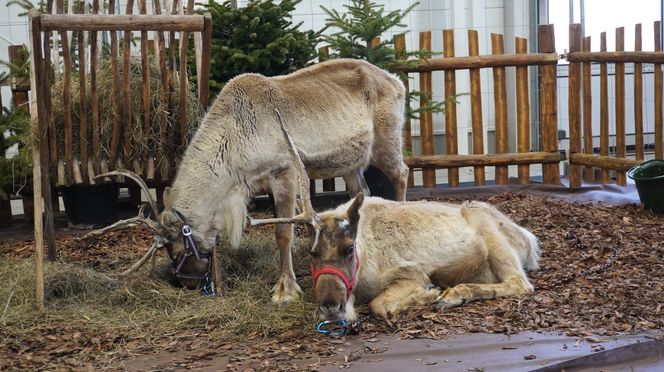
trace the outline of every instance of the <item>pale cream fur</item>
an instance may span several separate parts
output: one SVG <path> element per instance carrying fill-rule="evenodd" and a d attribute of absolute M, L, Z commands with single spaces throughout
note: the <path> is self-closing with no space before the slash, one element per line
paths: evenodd
<path fill-rule="evenodd" d="M 435 202 L 395 202 L 373 197 L 365 198 L 359 210 L 356 241 L 360 264 L 358 284 L 349 303 L 344 306 L 337 305 L 334 301 L 345 301 L 345 294 L 343 290 L 335 296 L 315 290 L 321 318 L 328 319 L 342 318 L 351 321 L 357 317 L 352 303 L 368 303 L 372 312 L 383 317 L 390 317 L 414 305 L 436 303 L 441 307 L 457 306 L 469 301 L 529 293 L 534 290 L 526 275 L 526 270 L 538 270 L 539 250 L 536 237 L 490 205 L 482 202 L 466 202 L 460 205 Z M 351 262 L 338 254 L 339 250 L 334 244 L 352 236 L 341 237 L 338 231 L 332 232 L 323 228 L 328 237 L 322 237 L 316 255 L 350 273 Z M 335 222 L 352 216 L 353 200 L 333 210 L 319 215 L 325 226 L 331 228 Z M 340 279 L 332 275 L 322 275 L 320 281 Z M 342 288 L 330 286 L 321 285 L 321 288 Z"/>
<path fill-rule="evenodd" d="M 404 201 L 408 169 L 402 158 L 401 128 L 404 118 L 405 88 L 399 79 L 364 61 L 341 59 L 321 63 L 285 76 L 267 77 L 256 74 L 243 74 L 229 81 L 216 99 L 189 145 L 180 165 L 173 185 L 165 199 L 165 210 L 160 218 L 172 235 L 171 257 L 175 256 L 183 249 L 178 236 L 181 223 L 170 211 L 172 207 L 182 214 L 193 229 L 195 239 L 203 249 L 211 249 L 216 235 L 225 232 L 233 247 L 239 246 L 247 213 L 246 203 L 251 196 L 269 191 L 274 195 L 278 217 L 294 216 L 297 190 L 297 176 L 275 110 L 279 111 L 311 178 L 344 177 L 353 196 L 360 191 L 368 192 L 361 171 L 371 164 L 382 170 L 395 186 L 397 198 Z M 291 259 L 292 227 L 277 226 L 277 237 L 281 258 L 281 276 L 274 290 L 273 301 L 286 302 L 299 297 L 300 289 L 295 280 Z"/>

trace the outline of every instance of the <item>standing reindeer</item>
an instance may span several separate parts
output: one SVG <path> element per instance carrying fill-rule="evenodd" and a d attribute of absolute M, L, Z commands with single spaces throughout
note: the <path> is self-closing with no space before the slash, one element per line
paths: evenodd
<path fill-rule="evenodd" d="M 277 218 L 294 216 L 297 190 L 297 172 L 280 127 L 282 117 L 297 147 L 309 178 L 343 177 L 350 195 L 368 191 L 362 173 L 367 166 L 374 165 L 388 177 L 394 186 L 397 200 L 405 200 L 408 169 L 403 161 L 401 132 L 405 106 L 405 88 L 399 79 L 365 61 L 340 59 L 321 63 L 284 76 L 266 77 L 256 74 L 243 74 L 229 81 L 216 99 L 187 148 L 172 186 L 164 195 L 165 208 L 156 221 L 147 222 L 160 236 L 143 260 L 153 253 L 157 246 L 165 245 L 184 285 L 193 286 L 210 268 L 209 252 L 213 249 L 217 235 L 225 232 L 234 248 L 239 246 L 247 215 L 247 203 L 250 197 L 265 192 L 271 193 L 274 199 Z M 292 225 L 276 225 L 276 237 L 281 257 L 281 275 L 273 290 L 272 301 L 279 303 L 295 300 L 301 292 L 294 275 L 291 253 Z M 100 176 L 117 175 L 131 176 L 147 191 L 144 182 L 126 172 L 117 171 Z M 192 255 L 199 259 L 188 259 Z"/>
<path fill-rule="evenodd" d="M 308 224 L 311 236 L 310 245 L 312 278 L 318 313 L 321 320 L 343 320 L 352 322 L 357 319 L 354 302 L 367 303 L 374 314 L 386 318 L 394 315 L 414 305 L 436 303 L 443 308 L 457 306 L 475 300 L 530 293 L 534 290 L 524 270 L 538 270 L 539 249 L 536 237 L 490 205 L 480 202 L 467 202 L 460 205 L 432 202 L 394 202 L 375 197 L 365 198 L 361 192 L 354 199 L 343 205 L 319 215 L 314 212 L 309 200 L 304 168 L 292 141 L 288 139 L 294 161 L 298 166 L 304 213 L 289 219 L 252 220 L 253 225 L 288 222 Z"/>

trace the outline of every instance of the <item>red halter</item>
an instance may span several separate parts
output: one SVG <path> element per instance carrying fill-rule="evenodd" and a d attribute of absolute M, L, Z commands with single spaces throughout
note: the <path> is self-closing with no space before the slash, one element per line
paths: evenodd
<path fill-rule="evenodd" d="M 323 265 L 320 269 L 316 269 L 315 265 L 312 262 L 311 269 L 313 279 L 313 283 L 314 289 L 320 275 L 327 274 L 335 275 L 341 279 L 344 283 L 346 287 L 347 291 L 347 302 L 349 300 L 353 290 L 357 283 L 358 279 L 359 263 L 359 259 L 356 246 L 354 250 L 354 254 L 355 266 L 354 271 L 351 278 L 346 275 L 343 270 L 331 265 Z"/>

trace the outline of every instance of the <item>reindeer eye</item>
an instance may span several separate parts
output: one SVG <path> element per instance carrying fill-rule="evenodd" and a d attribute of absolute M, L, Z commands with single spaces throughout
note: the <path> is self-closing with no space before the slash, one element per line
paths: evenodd
<path fill-rule="evenodd" d="M 353 245 L 347 247 L 345 253 L 349 256 L 354 254 L 355 250 L 355 246 Z"/>

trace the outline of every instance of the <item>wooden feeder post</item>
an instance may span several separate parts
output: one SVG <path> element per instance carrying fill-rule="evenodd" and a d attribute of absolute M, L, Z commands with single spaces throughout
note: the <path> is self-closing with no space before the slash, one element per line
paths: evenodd
<path fill-rule="evenodd" d="M 32 47 L 30 71 L 31 81 L 31 96 L 32 100 L 31 111 L 31 128 L 33 135 L 33 143 L 32 147 L 33 159 L 33 182 L 34 204 L 34 224 L 36 263 L 35 267 L 36 275 L 36 303 L 39 310 L 44 310 L 44 286 L 43 263 L 43 242 L 44 244 L 42 213 L 42 190 L 40 150 L 42 137 L 41 136 L 41 129 L 39 124 L 37 98 L 37 84 L 36 65 L 40 60 L 39 52 L 40 46 L 40 15 L 34 10 L 29 13 L 30 22 L 29 25 L 30 30 L 29 35 Z"/>

